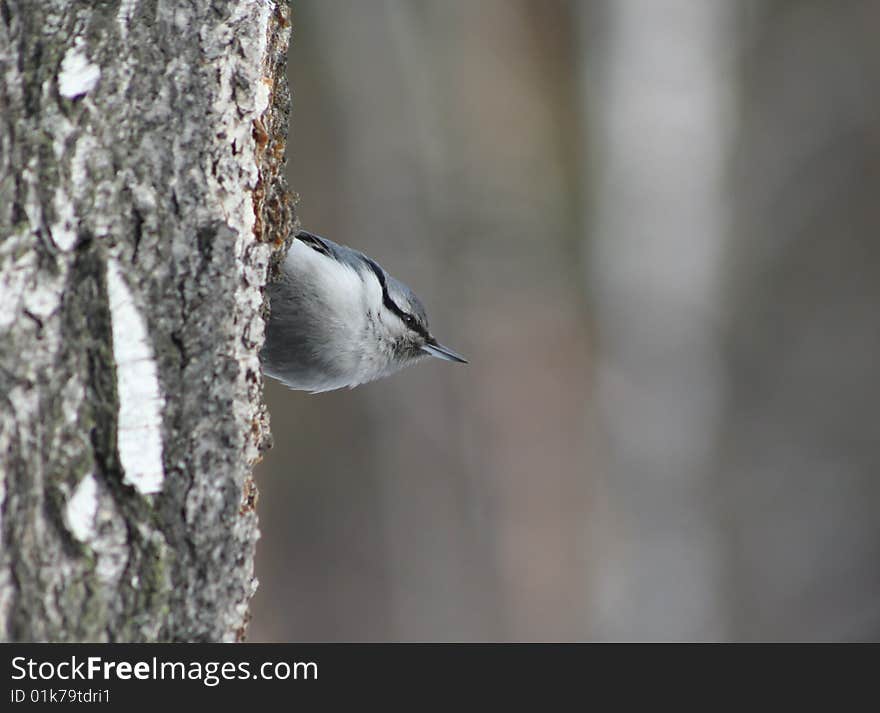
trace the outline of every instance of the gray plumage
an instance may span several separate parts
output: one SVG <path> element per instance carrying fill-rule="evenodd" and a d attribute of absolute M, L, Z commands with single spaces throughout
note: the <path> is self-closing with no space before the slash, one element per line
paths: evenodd
<path fill-rule="evenodd" d="M 429 355 L 452 361 L 465 362 L 463 357 L 437 343 L 430 333 L 424 307 L 412 290 L 385 272 L 376 262 L 357 251 L 304 231 L 297 234 L 282 266 L 280 279 L 267 287 L 271 311 L 261 357 L 265 373 L 294 389 L 318 392 L 359 385 L 390 374 Z"/>

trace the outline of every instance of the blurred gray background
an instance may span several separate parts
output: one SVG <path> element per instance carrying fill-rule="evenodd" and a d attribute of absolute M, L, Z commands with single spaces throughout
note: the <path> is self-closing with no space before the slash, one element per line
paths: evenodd
<path fill-rule="evenodd" d="M 423 296 L 435 335 L 470 358 L 470 366 L 428 362 L 359 389 L 314 396 L 267 384 L 275 444 L 258 471 L 262 531 L 251 641 L 332 640 L 866 640 L 880 638 L 880 425 L 876 371 L 880 347 L 880 2 L 673 0 L 294 0 L 290 75 L 294 98 L 289 170 L 304 227 L 367 252 Z"/>

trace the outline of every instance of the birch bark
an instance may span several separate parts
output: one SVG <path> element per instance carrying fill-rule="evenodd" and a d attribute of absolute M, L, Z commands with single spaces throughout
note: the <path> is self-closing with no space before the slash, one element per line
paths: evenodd
<path fill-rule="evenodd" d="M 258 353 L 263 337 L 263 289 L 270 265 L 293 220 L 282 175 L 289 100 L 284 71 L 289 30 L 288 3 L 272 0 L 95 2 L 0 0 L 0 538 L 0 639 L 9 640 L 82 641 L 233 640 L 243 635 L 254 588 L 253 555 L 258 533 L 252 468 L 269 438 Z"/>

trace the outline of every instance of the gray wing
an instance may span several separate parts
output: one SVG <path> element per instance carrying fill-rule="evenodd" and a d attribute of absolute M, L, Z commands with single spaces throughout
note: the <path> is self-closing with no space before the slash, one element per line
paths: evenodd
<path fill-rule="evenodd" d="M 357 250 L 339 244 L 306 231 L 299 231 L 295 237 L 319 252 L 334 258 L 338 261 L 349 265 L 358 270 L 370 269 L 375 273 L 381 284 L 385 296 L 390 295 L 390 299 L 399 305 L 401 299 L 394 299 L 398 295 L 406 300 L 406 310 L 414 315 L 427 331 L 428 321 L 426 311 L 421 301 L 411 288 L 389 274 L 373 260 Z"/>
<path fill-rule="evenodd" d="M 313 249 L 331 257 L 360 271 L 369 266 L 369 261 L 367 257 L 358 251 L 306 231 L 300 231 L 296 233 L 295 238 L 301 241 Z"/>

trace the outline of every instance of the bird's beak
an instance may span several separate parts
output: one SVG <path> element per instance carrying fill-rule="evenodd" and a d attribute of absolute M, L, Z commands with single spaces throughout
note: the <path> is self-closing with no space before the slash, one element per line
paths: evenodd
<path fill-rule="evenodd" d="M 421 347 L 422 351 L 434 357 L 444 360 L 461 363 L 468 363 L 468 361 L 462 356 L 451 349 L 435 342 L 427 343 Z"/>

